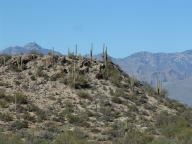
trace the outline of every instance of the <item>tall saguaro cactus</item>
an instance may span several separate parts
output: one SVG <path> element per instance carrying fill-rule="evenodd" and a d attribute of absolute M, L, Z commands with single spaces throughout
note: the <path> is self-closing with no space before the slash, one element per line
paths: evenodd
<path fill-rule="evenodd" d="M 92 62 L 93 56 L 93 43 L 91 44 L 90 53 L 90 58 Z"/>
<path fill-rule="evenodd" d="M 106 74 L 108 78 L 108 54 L 107 47 L 106 45 L 105 54 L 105 64 Z"/>
<path fill-rule="evenodd" d="M 157 85 L 156 86 L 157 94 L 161 94 L 162 88 L 162 83 L 158 78 L 157 80 Z"/>
<path fill-rule="evenodd" d="M 104 63 L 105 60 L 105 44 L 104 42 L 103 46 L 102 59 Z"/>
<path fill-rule="evenodd" d="M 22 71 L 23 69 L 23 59 L 21 55 L 20 60 L 20 65 Z"/>
<path fill-rule="evenodd" d="M 55 64 L 54 55 L 54 46 L 52 49 L 52 58 L 53 68 Z"/>
<path fill-rule="evenodd" d="M 77 45 L 76 43 L 75 50 L 75 57 L 77 57 L 78 51 Z"/>
<path fill-rule="evenodd" d="M 16 58 L 17 66 L 19 70 L 23 70 L 23 60 L 22 56 L 23 55 L 19 56 Z"/>
<path fill-rule="evenodd" d="M 68 48 L 68 58 L 70 55 L 70 48 Z"/>
<path fill-rule="evenodd" d="M 3 64 L 5 67 L 6 61 L 5 56 L 3 56 Z"/>

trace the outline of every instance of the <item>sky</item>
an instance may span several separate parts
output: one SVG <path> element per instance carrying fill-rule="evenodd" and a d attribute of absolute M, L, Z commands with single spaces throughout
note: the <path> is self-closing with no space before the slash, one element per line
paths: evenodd
<path fill-rule="evenodd" d="M 192 0 L 0 0 L 0 49 L 17 45 L 22 46 L 29 42 L 35 42 L 45 48 L 54 48 L 63 53 L 67 53 L 68 48 L 73 49 L 77 43 L 78 47 L 78 51 L 83 54 L 88 53 L 92 42 L 95 55 L 96 54 L 102 52 L 102 46 L 104 42 L 107 45 L 110 55 L 114 57 L 125 57 L 131 54 L 139 51 L 160 52 L 177 52 L 192 49 Z"/>

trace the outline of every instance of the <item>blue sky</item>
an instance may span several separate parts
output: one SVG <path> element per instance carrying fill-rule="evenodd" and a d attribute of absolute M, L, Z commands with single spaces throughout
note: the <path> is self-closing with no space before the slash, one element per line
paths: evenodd
<path fill-rule="evenodd" d="M 182 51 L 188 49 L 192 49 L 192 0 L 0 0 L 0 49 L 16 45 L 24 45 L 29 42 L 35 41 L 43 47 L 48 48 L 56 47 L 54 48 L 66 54 L 68 48 L 74 48 L 77 42 L 79 50 L 83 54 L 89 51 L 91 43 L 94 43 L 94 52 L 98 53 L 102 51 L 102 46 L 104 42 L 108 45 L 110 55 L 117 57 L 124 57 L 138 51 L 163 52 L 171 52 Z"/>

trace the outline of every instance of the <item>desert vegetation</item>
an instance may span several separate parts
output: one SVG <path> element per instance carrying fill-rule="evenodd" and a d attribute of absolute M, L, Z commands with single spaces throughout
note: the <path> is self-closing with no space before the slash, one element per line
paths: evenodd
<path fill-rule="evenodd" d="M 126 74 L 116 65 L 111 62 L 108 56 L 107 48 L 104 47 L 101 61 L 93 59 L 93 50 L 91 47 L 89 56 L 83 57 L 77 54 L 77 47 L 75 52 L 68 51 L 68 56 L 59 56 L 54 54 L 54 50 L 45 56 L 32 53 L 26 55 L 12 56 L 5 56 L 1 59 L 0 76 L 0 144 L 22 144 L 26 143 L 37 144 L 46 144 L 50 143 L 57 144 L 87 144 L 95 143 L 118 144 L 190 144 L 192 141 L 191 137 L 192 131 L 192 110 L 188 107 L 168 98 L 166 94 L 161 87 L 160 82 L 157 82 L 157 89 L 152 88 L 148 83 L 143 83 L 132 77 Z"/>

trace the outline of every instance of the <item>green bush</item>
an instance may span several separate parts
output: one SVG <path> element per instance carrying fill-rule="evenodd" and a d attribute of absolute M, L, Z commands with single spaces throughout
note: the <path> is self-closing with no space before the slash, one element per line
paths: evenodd
<path fill-rule="evenodd" d="M 28 103 L 27 96 L 21 93 L 16 93 L 15 95 L 17 104 L 27 104 Z"/>
<path fill-rule="evenodd" d="M 0 99 L 0 107 L 3 108 L 8 108 L 8 105 L 7 100 L 6 102 L 3 98 L 1 101 Z"/>
<path fill-rule="evenodd" d="M 68 117 L 69 123 L 74 124 L 80 123 L 81 122 L 79 116 L 77 115 L 70 114 L 66 117 Z"/>
<path fill-rule="evenodd" d="M 35 81 L 36 79 L 37 78 L 33 75 L 30 76 L 32 77 L 30 77 L 32 81 Z"/>
<path fill-rule="evenodd" d="M 23 144 L 25 143 L 21 140 L 22 139 L 16 136 L 14 136 L 10 135 L 12 136 L 8 135 L 10 136 L 1 133 L 0 131 L 0 144 Z"/>
<path fill-rule="evenodd" d="M 12 129 L 17 130 L 23 129 L 24 128 L 28 128 L 28 122 L 24 120 L 25 121 L 20 121 L 18 120 L 16 121 L 11 125 Z"/>
<path fill-rule="evenodd" d="M 8 122 L 6 121 L 12 121 L 13 120 L 13 116 L 12 118 L 11 114 L 7 113 L 0 113 L 0 120 Z"/>
<path fill-rule="evenodd" d="M 124 102 L 118 97 L 114 96 L 113 98 L 112 96 L 112 102 L 119 104 L 122 104 Z"/>
<path fill-rule="evenodd" d="M 64 131 L 62 134 L 58 135 L 54 143 L 55 144 L 92 144 L 86 140 L 84 135 L 80 135 L 80 133 L 69 131 Z"/>

